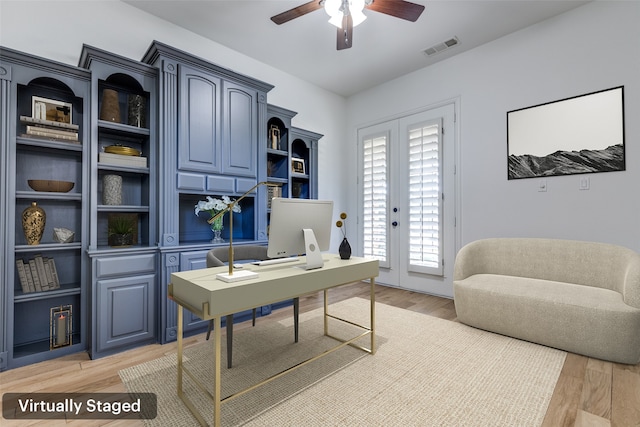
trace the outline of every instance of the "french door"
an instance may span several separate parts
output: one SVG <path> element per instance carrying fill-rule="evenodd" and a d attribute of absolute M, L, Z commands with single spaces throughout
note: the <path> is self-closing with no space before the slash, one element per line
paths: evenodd
<path fill-rule="evenodd" d="M 452 284 L 451 279 L 455 254 L 455 208 L 454 204 L 455 170 L 455 125 L 455 104 L 448 104 L 444 106 L 358 129 L 359 177 L 359 241 L 364 256 L 377 258 L 380 263 L 380 274 L 378 282 L 393 286 L 439 295 L 452 296 Z"/>

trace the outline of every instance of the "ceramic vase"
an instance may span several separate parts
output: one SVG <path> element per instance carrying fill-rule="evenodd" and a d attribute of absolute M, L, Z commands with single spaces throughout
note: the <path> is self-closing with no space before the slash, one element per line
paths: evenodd
<path fill-rule="evenodd" d="M 344 237 L 339 247 L 339 254 L 341 259 L 350 259 L 351 255 L 351 247 L 346 237 Z"/>
<path fill-rule="evenodd" d="M 104 89 L 102 95 L 102 101 L 100 115 L 100 119 L 106 121 L 120 123 L 120 109 L 118 97 L 118 92 L 112 89 Z"/>
<path fill-rule="evenodd" d="M 28 245 L 38 245 L 40 242 L 44 231 L 46 220 L 46 213 L 41 207 L 37 206 L 37 202 L 32 202 L 31 206 L 25 209 L 22 214 L 22 225 L 25 237 Z"/>
<path fill-rule="evenodd" d="M 103 205 L 122 205 L 122 177 L 118 175 L 105 175 L 103 178 Z"/>

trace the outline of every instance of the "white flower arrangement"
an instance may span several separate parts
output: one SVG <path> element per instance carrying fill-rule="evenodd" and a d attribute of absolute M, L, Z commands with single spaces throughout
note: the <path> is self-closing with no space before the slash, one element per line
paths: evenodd
<path fill-rule="evenodd" d="M 231 200 L 228 196 L 224 196 L 220 199 L 214 198 L 207 196 L 205 201 L 199 201 L 195 207 L 195 213 L 197 217 L 201 211 L 208 212 L 212 217 L 227 209 L 229 205 L 233 203 L 236 200 Z M 222 228 L 223 214 L 211 224 L 213 230 L 221 230 Z M 232 210 L 232 212 L 240 213 L 241 209 L 240 205 L 234 203 Z"/>

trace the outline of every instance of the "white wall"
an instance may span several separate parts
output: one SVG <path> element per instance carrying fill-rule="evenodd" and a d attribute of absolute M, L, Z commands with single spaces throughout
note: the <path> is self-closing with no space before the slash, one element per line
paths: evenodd
<path fill-rule="evenodd" d="M 348 125 L 350 164 L 356 163 L 356 129 L 364 124 L 371 124 L 404 111 L 410 111 L 456 97 L 460 99 L 460 176 L 459 200 L 461 245 L 484 237 L 513 237 L 522 236 L 564 238 L 615 243 L 640 251 L 640 119 L 640 2 L 607 2 L 590 3 L 574 10 L 352 97 L 348 101 L 349 120 Z M 507 180 L 506 112 L 511 110 L 613 87 L 624 84 L 626 147 L 626 172 L 589 174 L 591 190 L 579 191 L 580 175 L 547 178 L 548 192 L 538 192 L 538 179 Z M 356 183 L 349 187 L 349 194 L 356 194 Z M 354 200 L 347 209 L 356 211 Z"/>
<path fill-rule="evenodd" d="M 268 82 L 276 87 L 268 94 L 268 103 L 299 112 L 292 121 L 294 126 L 323 134 L 319 145 L 319 197 L 334 200 L 336 214 L 344 210 L 347 197 L 343 187 L 345 169 L 336 160 L 334 153 L 340 152 L 346 125 L 346 99 L 334 94 L 172 24 L 147 14 L 129 5 L 116 1 L 91 0 L 73 1 L 50 0 L 46 1 L 10 1 L 0 0 L 0 45 L 67 64 L 77 65 L 83 43 L 139 61 L 155 39 L 235 71 Z M 338 233 L 334 233 L 332 247 L 337 251 L 340 240 Z"/>

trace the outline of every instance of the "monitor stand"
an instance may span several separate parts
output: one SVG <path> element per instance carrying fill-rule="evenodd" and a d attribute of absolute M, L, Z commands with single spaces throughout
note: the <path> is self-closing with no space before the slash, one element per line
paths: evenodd
<path fill-rule="evenodd" d="M 299 266 L 307 270 L 320 268 L 324 266 L 324 261 L 320 252 L 315 235 L 312 229 L 303 229 L 306 252 L 306 265 Z"/>

